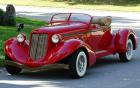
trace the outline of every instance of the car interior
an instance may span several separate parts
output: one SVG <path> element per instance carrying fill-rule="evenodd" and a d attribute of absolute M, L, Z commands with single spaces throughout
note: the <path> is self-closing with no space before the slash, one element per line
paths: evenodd
<path fill-rule="evenodd" d="M 105 31 L 109 29 L 111 29 L 112 17 L 108 16 L 103 17 L 102 15 L 102 17 L 100 16 L 96 17 L 95 15 L 93 18 L 92 16 L 92 20 L 91 24 L 92 22 L 92 27 L 96 27 L 98 29 Z"/>

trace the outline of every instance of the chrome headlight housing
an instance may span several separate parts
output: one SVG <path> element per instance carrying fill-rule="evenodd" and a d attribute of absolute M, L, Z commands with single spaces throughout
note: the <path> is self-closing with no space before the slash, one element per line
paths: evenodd
<path fill-rule="evenodd" d="M 51 38 L 53 43 L 57 43 L 61 40 L 60 39 L 59 35 L 55 34 L 54 35 L 53 34 Z"/>
<path fill-rule="evenodd" d="M 26 36 L 23 34 L 18 34 L 17 37 L 17 41 L 20 43 L 24 42 L 26 40 Z"/>

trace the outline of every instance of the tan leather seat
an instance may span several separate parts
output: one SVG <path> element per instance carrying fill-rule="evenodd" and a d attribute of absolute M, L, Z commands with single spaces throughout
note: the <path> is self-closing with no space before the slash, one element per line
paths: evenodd
<path fill-rule="evenodd" d="M 93 17 L 92 22 L 92 24 L 99 24 L 101 26 L 108 26 L 109 27 L 111 25 L 112 21 L 112 17 L 108 16 L 104 17 Z"/>

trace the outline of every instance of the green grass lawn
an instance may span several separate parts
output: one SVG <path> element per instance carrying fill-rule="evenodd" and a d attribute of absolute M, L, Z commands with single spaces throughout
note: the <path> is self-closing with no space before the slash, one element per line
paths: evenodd
<path fill-rule="evenodd" d="M 140 12 L 140 0 L 85 0 L 85 2 L 77 2 L 80 0 L 73 0 L 74 1 L 78 1 L 76 2 L 69 2 L 72 1 L 72 0 L 23 0 L 25 1 L 21 0 L 1 0 L 0 3 L 1 4 L 6 4 L 10 3 L 16 5 L 32 6 L 38 6 L 53 7 L 69 8 L 73 8 L 88 9 L 98 10 L 117 11 L 129 11 Z"/>
<path fill-rule="evenodd" d="M 4 45 L 3 47 L 5 41 L 9 38 L 17 36 L 18 32 L 16 30 L 18 29 L 16 27 L 4 26 L 0 26 L 0 64 L 1 66 L 4 58 L 4 54 L 3 49 Z M 44 25 L 47 24 L 46 22 L 32 19 L 25 18 L 19 17 L 16 18 L 18 24 L 19 23 L 24 23 L 25 25 L 25 27 L 23 31 L 25 34 L 26 32 L 27 38 L 29 38 L 30 32 L 34 29 L 39 28 L 39 27 Z"/>

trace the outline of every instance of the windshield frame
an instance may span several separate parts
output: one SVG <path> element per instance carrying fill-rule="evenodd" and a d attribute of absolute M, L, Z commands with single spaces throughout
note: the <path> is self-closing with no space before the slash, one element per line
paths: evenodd
<path fill-rule="evenodd" d="M 83 13 L 57 13 L 53 15 L 50 21 L 50 24 L 56 24 L 54 23 L 58 24 L 57 23 L 63 24 L 64 23 L 77 22 L 87 24 L 89 25 L 91 23 L 92 17 L 91 15 Z M 85 22 L 87 21 L 72 21 L 71 19 L 72 15 L 73 15 L 76 14 L 83 15 L 84 17 L 84 15 L 89 17 L 89 21 Z M 53 20 L 55 17 L 56 16 L 63 14 L 61 15 L 65 14 L 68 14 L 67 19 L 58 21 L 53 21 Z M 79 16 L 79 18 L 80 18 L 80 17 Z"/>

